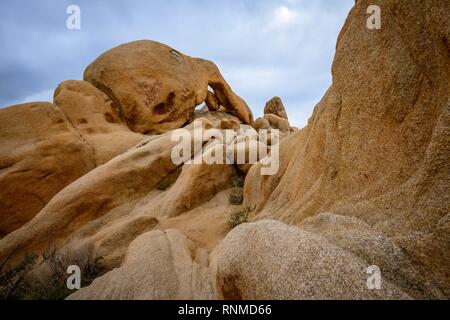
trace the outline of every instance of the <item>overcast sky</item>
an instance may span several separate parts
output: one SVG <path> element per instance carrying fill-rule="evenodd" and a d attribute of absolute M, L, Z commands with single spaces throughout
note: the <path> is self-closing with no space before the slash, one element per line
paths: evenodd
<path fill-rule="evenodd" d="M 17 0 L 13 1 L 1 1 L 0 8 L 0 107 L 31 101 L 51 101 L 54 89 L 60 82 L 70 79 L 81 79 L 86 66 L 103 52 L 120 44 L 139 39 L 150 39 L 160 41 L 191 56 L 205 58 L 215 62 L 236 93 L 246 100 L 256 116 L 262 115 L 265 101 L 276 95 L 282 97 L 292 124 L 301 127 L 306 124 L 314 106 L 321 98 L 331 83 L 331 65 L 335 50 L 336 39 L 354 0 L 287 0 L 283 1 L 267 0 L 160 0 L 72 0 Z M 66 29 L 67 7 L 76 3 L 81 9 L 81 30 L 70 30 Z"/>

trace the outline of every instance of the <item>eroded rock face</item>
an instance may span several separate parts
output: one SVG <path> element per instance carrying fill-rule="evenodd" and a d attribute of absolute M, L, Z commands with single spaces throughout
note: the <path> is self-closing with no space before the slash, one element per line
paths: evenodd
<path fill-rule="evenodd" d="M 19 247 L 18 253 L 34 252 L 41 253 L 45 251 L 50 243 L 59 246 L 58 241 L 64 243 L 77 230 L 82 226 L 94 221 L 112 211 L 129 204 L 150 192 L 166 177 L 178 167 L 171 159 L 172 148 L 177 142 L 171 140 L 170 133 L 152 138 L 90 172 L 68 186 L 56 195 L 40 212 L 37 216 L 26 225 L 0 240 L 0 262 Z M 201 123 L 206 128 L 213 126 L 206 120 Z M 192 139 L 197 139 L 192 133 Z M 198 152 L 195 148 L 192 152 Z"/>
<path fill-rule="evenodd" d="M 282 118 L 276 115 L 270 114 L 265 114 L 264 118 L 269 124 L 271 128 L 275 129 L 280 130 L 281 133 L 288 134 L 290 133 L 291 128 L 288 120 L 284 118 Z"/>
<path fill-rule="evenodd" d="M 197 249 L 193 243 L 177 230 L 169 230 L 165 231 L 153 231 L 144 234 L 131 243 L 125 259 L 120 268 L 114 270 L 95 280 L 93 284 L 71 295 L 68 299 L 73 300 L 111 299 L 118 300 L 170 300 L 193 299 L 198 300 L 215 299 L 216 296 L 213 279 L 209 265 L 209 256 L 205 250 Z"/>
<path fill-rule="evenodd" d="M 174 184 L 160 200 L 155 209 L 155 213 L 161 217 L 165 217 L 175 216 L 188 211 L 213 198 L 219 192 L 229 188 L 231 178 L 236 175 L 236 170 L 233 166 L 221 164 L 214 164 L 210 165 L 205 163 L 200 164 L 184 164 L 180 175 Z"/>
<path fill-rule="evenodd" d="M 220 108 L 220 103 L 216 96 L 213 92 L 209 91 L 208 90 L 207 96 L 205 101 L 206 105 L 210 111 L 218 111 Z"/>
<path fill-rule="evenodd" d="M 60 108 L 50 103 L 31 103 L 22 105 L 14 106 L 0 110 L 0 204 L 0 238 L 20 227 L 30 220 L 63 188 L 95 167 L 94 152 L 92 146 L 87 143 L 75 128 L 71 124 Z"/>
<path fill-rule="evenodd" d="M 380 31 L 369 30 L 366 26 L 368 1 L 357 1 L 348 18 L 338 40 L 333 69 L 333 84 L 315 109 L 307 127 L 283 140 L 280 146 L 280 171 L 272 177 L 261 177 L 258 164 L 251 168 L 246 180 L 244 201 L 248 207 L 256 208 L 253 219 L 272 218 L 294 224 L 299 224 L 306 218 L 326 211 L 359 218 L 390 239 L 407 253 L 416 264 L 423 265 L 432 273 L 425 282 L 437 281 L 436 289 L 450 296 L 450 278 L 448 273 L 450 241 L 448 210 L 450 182 L 449 176 L 450 138 L 449 132 L 450 114 L 447 101 L 450 93 L 449 35 L 448 31 L 450 3 L 442 1 L 382 1 L 383 25 Z"/>
<path fill-rule="evenodd" d="M 123 117 L 128 125 L 133 131 L 141 133 L 163 133 L 173 129 L 182 127 L 191 117 L 196 106 L 206 101 L 214 109 L 220 105 L 246 123 L 251 123 L 253 119 L 251 111 L 243 100 L 234 93 L 221 75 L 217 67 L 211 62 L 201 59 L 191 58 L 165 45 L 152 41 L 145 40 L 128 43 L 115 48 L 105 53 L 95 60 L 85 71 L 84 80 L 91 83 L 109 96 L 119 107 Z M 208 85 L 214 90 L 214 95 L 208 94 Z"/>
<path fill-rule="evenodd" d="M 264 114 L 267 115 L 272 114 L 284 119 L 288 120 L 288 116 L 285 109 L 284 105 L 280 97 L 274 97 L 266 103 L 264 110 Z"/>
<path fill-rule="evenodd" d="M 94 150 L 94 154 L 96 165 L 102 165 L 121 153 L 125 152 L 139 143 L 144 140 L 145 136 L 131 131 L 122 121 L 117 107 L 111 99 L 88 82 L 80 81 L 65 81 L 56 88 L 54 96 L 54 102 L 63 112 L 69 121 L 81 135 L 85 141 L 91 145 Z"/>
<path fill-rule="evenodd" d="M 241 225 L 229 233 L 217 250 L 217 282 L 218 290 L 225 299 L 263 300 L 268 299 L 284 299 L 293 300 L 318 299 L 409 299 L 408 295 L 387 281 L 383 282 L 382 290 L 369 290 L 367 286 L 367 277 L 365 273 L 370 264 L 356 256 L 332 244 L 319 236 L 276 221 L 262 221 L 255 223 Z"/>
<path fill-rule="evenodd" d="M 404 250 L 400 247 L 391 239 L 382 233 L 373 228 L 364 221 L 357 218 L 329 213 L 322 213 L 320 214 L 303 220 L 300 226 L 302 229 L 324 237 L 331 243 L 358 256 L 373 265 L 377 265 L 382 271 L 383 278 L 395 284 L 401 289 L 415 299 L 423 299 L 427 298 L 440 299 L 445 299 L 445 292 L 442 290 L 440 282 L 436 281 L 430 271 L 419 264 L 414 263 Z"/>
<path fill-rule="evenodd" d="M 15 253 L 9 264 L 17 263 L 27 252 L 41 254 L 51 246 L 62 252 L 68 248 L 92 248 L 89 254 L 102 260 L 102 266 L 111 271 L 86 288 L 72 295 L 70 299 L 241 299 L 371 299 L 448 298 L 450 294 L 449 172 L 450 144 L 449 126 L 450 120 L 449 96 L 450 80 L 448 18 L 449 2 L 383 0 L 383 29 L 374 31 L 366 28 L 368 1 L 358 0 L 339 37 L 333 71 L 333 84 L 315 109 L 307 127 L 301 130 L 292 129 L 277 98 L 267 108 L 266 115 L 251 126 L 252 116 L 244 102 L 233 93 L 212 62 L 188 57 L 166 46 L 150 41 L 133 42 L 108 51 L 87 68 L 84 81 L 63 82 L 55 92 L 55 104 L 35 103 L 0 110 L 0 199 L 2 203 L 0 234 L 0 262 Z M 170 130 L 180 127 L 193 130 L 192 120 L 200 120 L 204 129 L 235 129 L 229 139 L 214 138 L 204 142 L 204 150 L 192 150 L 191 159 L 231 144 L 236 148 L 232 156 L 236 161 L 238 149 L 247 157 L 257 149 L 280 147 L 280 168 L 274 176 L 262 176 L 262 163 L 237 165 L 175 165 L 170 157 L 174 142 Z M 230 178 L 246 174 L 243 206 L 234 206 L 230 198 Z M 368 290 L 366 270 L 371 265 L 379 265 L 382 275 L 382 290 Z M 263 144 L 256 129 L 283 130 L 280 138 Z M 258 222 L 243 224 L 230 232 L 230 218 L 237 213 Z M 194 111 L 196 104 L 208 103 L 208 110 Z M 139 133 L 165 133 L 149 137 Z M 292 226 L 266 218 L 281 220 Z"/>

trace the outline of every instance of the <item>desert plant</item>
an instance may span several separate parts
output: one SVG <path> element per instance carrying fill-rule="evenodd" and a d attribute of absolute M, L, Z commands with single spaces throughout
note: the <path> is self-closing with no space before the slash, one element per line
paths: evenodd
<path fill-rule="evenodd" d="M 232 188 L 238 187 L 243 189 L 245 181 L 245 176 L 241 175 L 242 174 L 238 174 L 234 176 L 231 179 L 230 183 Z"/>
<path fill-rule="evenodd" d="M 230 204 L 235 205 L 241 205 L 243 202 L 243 188 L 239 187 L 236 187 L 232 188 L 229 194 L 229 200 Z"/>
<path fill-rule="evenodd" d="M 84 287 L 92 283 L 93 280 L 102 275 L 104 271 L 100 264 L 101 258 L 94 258 L 92 255 L 93 250 L 92 245 L 86 245 L 76 250 L 72 248 L 67 248 L 63 251 L 59 251 L 53 248 L 47 251 L 43 256 L 43 260 L 42 264 L 46 264 L 48 269 L 50 270 L 50 274 L 46 277 L 47 281 L 41 281 L 37 280 L 30 284 L 23 299 L 34 300 L 60 300 L 64 299 L 74 291 L 67 288 L 66 282 L 68 277 L 67 270 L 67 266 L 75 265 L 81 268 L 81 286 Z"/>
<path fill-rule="evenodd" d="M 0 266 L 0 300 L 11 300 L 20 299 L 23 295 L 27 287 L 26 277 L 29 272 L 33 267 L 34 264 L 37 257 L 36 255 L 26 254 L 22 260 L 18 264 L 13 267 L 6 267 L 7 263 L 14 258 L 16 249 L 12 254 L 3 261 Z"/>
<path fill-rule="evenodd" d="M 249 210 L 246 206 L 242 206 L 238 209 L 234 211 L 233 211 L 228 221 L 228 225 L 230 229 L 233 229 L 239 225 L 248 221 Z"/>
<path fill-rule="evenodd" d="M 93 258 L 92 255 L 93 250 L 92 245 L 85 245 L 77 250 L 71 249 L 66 249 L 63 251 L 59 251 L 54 248 L 50 249 L 42 255 L 39 263 L 36 263 L 37 255 L 26 254 L 20 263 L 11 268 L 5 269 L 6 263 L 14 258 L 15 252 L 5 261 L 0 266 L 0 299 L 5 300 L 61 300 L 65 298 L 73 292 L 67 288 L 66 282 L 69 275 L 67 273 L 67 267 L 71 265 L 76 265 L 80 267 L 81 271 L 81 283 L 82 287 L 87 286 L 95 279 L 103 274 L 105 270 L 100 265 L 101 258 Z M 47 274 L 42 277 L 42 270 L 48 270 Z M 41 267 L 41 274 L 35 272 Z"/>

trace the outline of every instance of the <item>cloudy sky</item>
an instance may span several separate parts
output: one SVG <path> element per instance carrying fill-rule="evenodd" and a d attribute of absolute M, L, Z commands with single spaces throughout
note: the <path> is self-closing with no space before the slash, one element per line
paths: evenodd
<path fill-rule="evenodd" d="M 189 55 L 214 61 L 235 92 L 244 98 L 257 116 L 262 114 L 265 102 L 275 95 L 282 97 L 292 123 L 297 126 L 304 126 L 314 107 L 331 83 L 331 65 L 334 54 L 336 39 L 354 0 L 268 0 L 262 1 L 250 0 L 74 0 L 17 0 L 13 1 L 1 1 L 0 12 L 0 107 L 31 101 L 51 101 L 54 89 L 60 82 L 70 79 L 82 79 L 84 68 L 101 53 L 122 43 L 142 39 L 151 39 L 165 43 Z M 66 29 L 67 8 L 71 3 L 81 7 L 81 30 Z"/>

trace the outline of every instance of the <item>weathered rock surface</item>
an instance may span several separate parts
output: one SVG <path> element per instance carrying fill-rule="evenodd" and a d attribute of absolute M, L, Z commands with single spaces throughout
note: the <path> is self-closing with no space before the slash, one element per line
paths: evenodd
<path fill-rule="evenodd" d="M 270 125 L 267 119 L 263 118 L 257 118 L 254 123 L 253 127 L 257 130 L 263 129 L 267 129 L 270 128 Z"/>
<path fill-rule="evenodd" d="M 206 105 L 210 111 L 218 111 L 220 108 L 220 103 L 215 94 L 212 92 L 208 90 L 207 96 L 205 101 Z"/>
<path fill-rule="evenodd" d="M 373 228 L 365 222 L 354 217 L 345 216 L 328 213 L 323 213 L 303 220 L 301 224 L 301 228 L 315 234 L 323 236 L 331 243 L 353 253 L 366 261 L 371 265 L 377 265 L 382 271 L 383 278 L 395 284 L 414 298 L 419 299 L 423 298 L 446 299 L 439 282 L 435 281 L 432 274 L 424 267 L 412 261 L 405 251 L 392 240 L 381 232 Z"/>
<path fill-rule="evenodd" d="M 57 247 L 58 242 L 64 243 L 76 230 L 106 214 L 129 204 L 152 191 L 164 178 L 177 169 L 171 158 L 172 147 L 177 143 L 171 140 L 170 133 L 152 138 L 90 172 L 61 191 L 49 202 L 33 220 L 15 232 L 9 234 L 0 241 L 0 262 L 14 251 L 18 253 L 33 252 L 44 252 L 50 242 Z M 201 124 L 205 129 L 213 126 L 205 119 Z M 192 139 L 197 139 L 192 133 Z M 192 150 L 193 154 L 199 151 Z M 193 125 L 187 128 L 193 129 Z M 20 251 L 16 250 L 20 246 Z"/>
<path fill-rule="evenodd" d="M 84 80 L 91 83 L 109 96 L 119 108 L 123 117 L 130 128 L 135 132 L 159 134 L 182 127 L 191 117 L 196 106 L 202 104 L 207 98 L 209 85 L 214 91 L 214 97 L 229 112 L 235 115 L 246 123 L 253 123 L 252 113 L 244 101 L 233 92 L 213 63 L 202 59 L 191 58 L 167 46 L 153 41 L 143 40 L 125 44 L 110 50 L 99 57 L 85 70 Z M 211 94 L 208 103 L 212 101 Z"/>
<path fill-rule="evenodd" d="M 95 167 L 95 161 L 92 148 L 71 124 L 61 109 L 50 103 L 30 103 L 11 107 L 0 110 L 0 234 L 0 238 L 20 227 L 30 220 L 63 188 Z"/>
<path fill-rule="evenodd" d="M 425 282 L 435 283 L 435 290 L 450 295 L 450 256 L 449 207 L 450 165 L 447 160 L 450 156 L 449 130 L 450 112 L 447 101 L 450 94 L 449 34 L 448 30 L 450 3 L 441 1 L 405 1 L 382 0 L 383 24 L 381 30 L 368 30 L 366 26 L 368 1 L 357 1 L 348 18 L 339 37 L 333 68 L 333 84 L 316 108 L 306 128 L 282 140 L 280 147 L 280 169 L 277 175 L 266 177 L 259 175 L 260 165 L 251 167 L 246 180 L 244 201 L 248 207 L 257 209 L 251 216 L 255 219 L 272 218 L 299 225 L 305 218 L 323 212 L 331 212 L 360 219 L 391 240 L 406 253 L 415 264 L 422 266 L 430 272 Z M 423 282 L 418 286 L 428 286 Z"/>
<path fill-rule="evenodd" d="M 81 135 L 85 141 L 91 145 L 94 151 L 96 165 L 104 164 L 116 156 L 128 150 L 144 140 L 145 136 L 131 131 L 124 124 L 120 118 L 119 111 L 113 101 L 107 96 L 92 85 L 83 81 L 66 81 L 59 85 L 55 91 L 54 102 L 63 112 L 69 121 L 77 130 Z"/>
<path fill-rule="evenodd" d="M 290 133 L 291 128 L 288 120 L 272 114 L 265 114 L 264 118 L 269 124 L 271 128 L 280 130 L 281 133 L 285 133 L 286 134 Z"/>
<path fill-rule="evenodd" d="M 214 299 L 216 296 L 209 266 L 209 256 L 205 250 L 197 249 L 193 243 L 177 230 L 169 230 L 165 231 L 153 231 L 142 235 L 132 242 L 123 263 L 120 268 L 114 270 L 95 280 L 93 284 L 71 295 L 68 299 L 87 300 L 96 299 L 149 300 Z"/>
<path fill-rule="evenodd" d="M 27 252 L 44 253 L 51 246 L 62 252 L 71 248 L 92 248 L 91 256 L 102 259 L 102 267 L 110 271 L 86 288 L 72 295 L 70 299 L 210 299 L 214 298 L 239 299 L 448 299 L 450 295 L 450 221 L 449 217 L 450 155 L 450 69 L 449 22 L 450 3 L 436 0 L 381 0 L 383 23 L 381 31 L 366 28 L 368 0 L 357 0 L 339 36 L 333 70 L 333 84 L 316 107 L 307 127 L 299 130 L 290 127 L 281 99 L 274 99 L 266 105 L 265 116 L 254 123 L 249 108 L 228 86 L 213 63 L 188 57 L 167 46 L 151 41 L 132 42 L 106 52 L 86 69 L 85 80 L 64 82 L 55 90 L 55 104 L 35 103 L 0 110 L 0 198 L 2 202 L 0 230 L 0 262 L 17 263 Z M 223 154 L 237 160 L 237 151 L 242 149 L 245 158 L 258 149 L 280 150 L 280 168 L 274 176 L 262 176 L 263 163 L 234 165 L 174 164 L 170 156 L 174 145 L 170 130 L 182 127 L 192 132 L 195 120 L 200 120 L 203 129 L 236 130 L 229 137 L 191 138 L 192 151 L 189 159 L 224 151 L 225 146 L 234 146 L 233 154 Z M 372 265 L 381 267 L 382 290 L 368 290 L 366 269 Z M 231 193 L 236 191 L 240 202 L 242 189 L 229 181 L 246 174 L 243 205 L 232 206 Z M 282 130 L 281 137 L 262 143 L 259 129 Z M 229 233 L 231 227 L 245 220 L 254 221 L 239 226 Z M 199 111 L 193 110 L 204 101 L 209 107 Z"/>
<path fill-rule="evenodd" d="M 185 164 L 179 177 L 171 188 L 160 199 L 155 209 L 155 213 L 160 217 L 168 217 L 175 216 L 188 211 L 210 200 L 219 192 L 229 188 L 231 178 L 236 175 L 236 170 L 233 166 L 222 164 L 214 164 L 210 165 L 205 163 L 200 164 Z"/>
<path fill-rule="evenodd" d="M 390 283 L 384 280 L 381 290 L 369 290 L 367 286 L 367 277 L 365 273 L 370 264 L 354 255 L 339 248 L 319 236 L 276 221 L 262 221 L 255 223 L 241 225 L 229 233 L 217 250 L 217 283 L 218 290 L 225 299 L 263 300 L 268 299 L 373 299 L 409 299 L 408 295 Z"/>
<path fill-rule="evenodd" d="M 288 116 L 285 109 L 284 105 L 280 97 L 274 97 L 266 103 L 264 110 L 264 114 L 266 115 L 270 114 L 275 115 L 281 118 L 288 120 Z"/>

